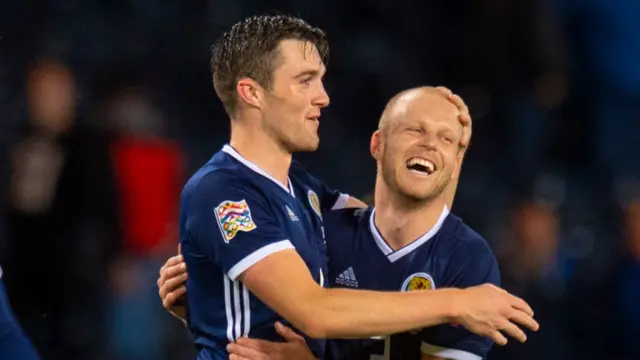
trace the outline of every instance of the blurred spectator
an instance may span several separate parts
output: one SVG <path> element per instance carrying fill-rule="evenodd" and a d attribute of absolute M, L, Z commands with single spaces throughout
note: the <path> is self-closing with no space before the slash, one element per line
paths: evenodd
<path fill-rule="evenodd" d="M 112 156 L 114 160 L 118 182 L 121 220 L 124 232 L 123 250 L 112 274 L 114 286 L 113 335 L 111 359 L 153 360 L 162 358 L 167 348 L 166 335 L 169 316 L 162 308 L 158 298 L 154 280 L 163 261 L 177 252 L 177 225 L 179 201 L 183 180 L 183 155 L 179 145 L 165 137 L 166 130 L 164 126 L 166 120 L 164 114 L 151 103 L 149 96 L 139 89 L 121 88 L 110 96 L 102 112 L 117 135 L 112 146 Z"/>
<path fill-rule="evenodd" d="M 78 124 L 76 109 L 78 96 L 74 77 L 66 66 L 50 59 L 34 62 L 27 75 L 28 120 L 12 152 L 11 212 L 9 220 L 10 244 L 6 275 L 9 293 L 17 315 L 45 359 L 96 359 L 95 354 L 101 350 L 105 336 L 104 310 L 107 291 L 107 270 L 117 251 L 120 238 L 118 228 L 117 209 L 112 167 L 109 155 L 109 141 L 106 135 Z"/>

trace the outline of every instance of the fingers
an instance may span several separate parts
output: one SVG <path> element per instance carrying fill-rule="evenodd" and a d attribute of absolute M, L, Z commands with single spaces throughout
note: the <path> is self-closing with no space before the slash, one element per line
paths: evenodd
<path fill-rule="evenodd" d="M 447 87 L 441 86 L 437 86 L 436 89 L 444 93 L 447 97 L 451 97 L 453 94 L 453 92 L 449 89 Z"/>
<path fill-rule="evenodd" d="M 525 342 L 527 338 L 525 333 L 516 325 L 510 322 L 505 320 L 503 324 L 500 326 L 500 330 L 507 335 L 523 343 Z"/>
<path fill-rule="evenodd" d="M 441 86 L 436 87 L 436 89 L 443 93 L 458 109 L 461 117 L 464 117 L 465 122 L 470 123 L 471 119 L 469 114 L 469 110 L 466 104 L 461 97 L 455 94 L 448 88 Z"/>
<path fill-rule="evenodd" d="M 227 346 L 227 351 L 231 354 L 229 359 L 251 359 L 255 360 L 265 358 L 267 354 L 258 350 L 248 347 L 235 343 L 229 343 Z"/>
<path fill-rule="evenodd" d="M 503 334 L 496 330 L 491 330 L 487 335 L 492 341 L 498 345 L 503 346 L 507 344 L 507 340 L 505 336 Z"/>
<path fill-rule="evenodd" d="M 183 259 L 182 255 L 175 255 L 177 256 L 170 257 L 164 265 L 162 266 L 161 271 L 171 268 L 182 263 L 184 263 L 184 259 Z"/>
<path fill-rule="evenodd" d="M 512 307 L 525 313 L 531 317 L 535 316 L 534 315 L 533 309 L 522 299 L 515 296 L 509 294 L 510 298 L 511 305 Z"/>
<path fill-rule="evenodd" d="M 186 286 L 181 286 L 181 287 L 173 291 L 168 293 L 162 297 L 162 301 L 163 305 L 166 309 L 170 309 L 172 307 L 178 304 L 176 304 L 181 297 L 185 295 L 187 290 Z"/>
<path fill-rule="evenodd" d="M 458 108 L 459 114 L 458 118 L 463 128 L 463 132 L 462 137 L 460 141 L 460 146 L 466 149 L 469 145 L 472 131 L 471 126 L 472 121 L 468 107 L 461 97 L 455 94 L 449 89 L 443 86 L 439 86 L 435 88 L 444 94 L 450 102 L 451 102 Z"/>
<path fill-rule="evenodd" d="M 165 278 L 164 284 L 162 284 L 162 290 L 166 293 L 177 291 L 181 287 L 185 286 L 185 284 L 188 278 L 188 274 L 186 272 L 170 277 Z"/>
<path fill-rule="evenodd" d="M 455 95 L 450 96 L 449 99 L 459 110 L 460 112 L 460 119 L 462 123 L 463 121 L 463 125 L 468 125 L 471 123 L 471 119 L 468 107 L 459 95 L 453 94 Z"/>
<path fill-rule="evenodd" d="M 510 321 L 523 326 L 531 330 L 536 331 L 539 329 L 539 325 L 536 320 L 527 314 L 521 311 L 514 309 L 512 314 L 508 317 Z"/>
<path fill-rule="evenodd" d="M 275 328 L 278 334 L 283 337 L 283 338 L 289 342 L 294 341 L 304 341 L 304 338 L 298 334 L 290 328 L 285 326 L 281 323 L 280 322 L 276 322 L 275 324 Z"/>
<path fill-rule="evenodd" d="M 185 283 L 188 277 L 186 266 L 181 255 L 170 257 L 160 270 L 160 276 L 157 281 L 157 284 L 159 288 L 159 294 L 162 300 L 164 307 L 168 309 L 181 297 L 186 293 Z"/>

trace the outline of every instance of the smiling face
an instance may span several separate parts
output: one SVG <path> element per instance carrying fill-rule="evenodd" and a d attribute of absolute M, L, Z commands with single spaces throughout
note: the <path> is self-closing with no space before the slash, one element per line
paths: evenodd
<path fill-rule="evenodd" d="M 440 195 L 454 177 L 455 171 L 459 164 L 458 151 L 463 129 L 459 121 L 457 108 L 435 89 L 429 88 L 420 88 L 404 92 L 392 99 L 385 110 L 380 123 L 380 129 L 372 136 L 371 151 L 378 164 L 378 168 L 387 190 L 414 202 L 426 202 Z"/>
<path fill-rule="evenodd" d="M 308 151 L 315 151 L 319 143 L 318 131 L 321 109 L 329 105 L 329 98 L 324 88 L 322 78 L 325 72 L 325 66 L 315 46 L 309 42 L 291 39 L 282 41 L 279 46 L 279 52 L 281 64 L 274 70 L 272 88 L 265 92 L 265 99 L 262 113 L 264 130 L 291 152 Z"/>

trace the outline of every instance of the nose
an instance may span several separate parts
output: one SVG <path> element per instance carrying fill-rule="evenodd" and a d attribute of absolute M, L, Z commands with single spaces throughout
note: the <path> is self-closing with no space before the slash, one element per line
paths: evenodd
<path fill-rule="evenodd" d="M 420 142 L 420 146 L 428 150 L 437 150 L 437 134 L 431 131 L 426 131 L 423 135 L 423 136 Z"/>
<path fill-rule="evenodd" d="M 318 93 L 314 100 L 314 105 L 320 107 L 318 108 L 323 108 L 328 106 L 330 102 L 330 99 L 327 93 L 323 84 L 319 85 Z"/>

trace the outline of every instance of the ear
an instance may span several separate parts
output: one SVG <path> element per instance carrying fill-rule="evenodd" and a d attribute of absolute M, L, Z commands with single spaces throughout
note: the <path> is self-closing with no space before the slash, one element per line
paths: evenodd
<path fill-rule="evenodd" d="M 376 130 L 373 134 L 371 138 L 370 145 L 370 152 L 372 156 L 376 161 L 380 161 L 381 157 L 382 147 L 383 146 L 382 141 L 382 135 L 380 131 L 381 130 Z"/>
<path fill-rule="evenodd" d="M 262 107 L 263 94 L 262 93 L 263 89 L 255 80 L 248 78 L 244 78 L 239 80 L 236 87 L 237 92 L 239 101 L 241 101 L 251 107 L 260 108 Z"/>

